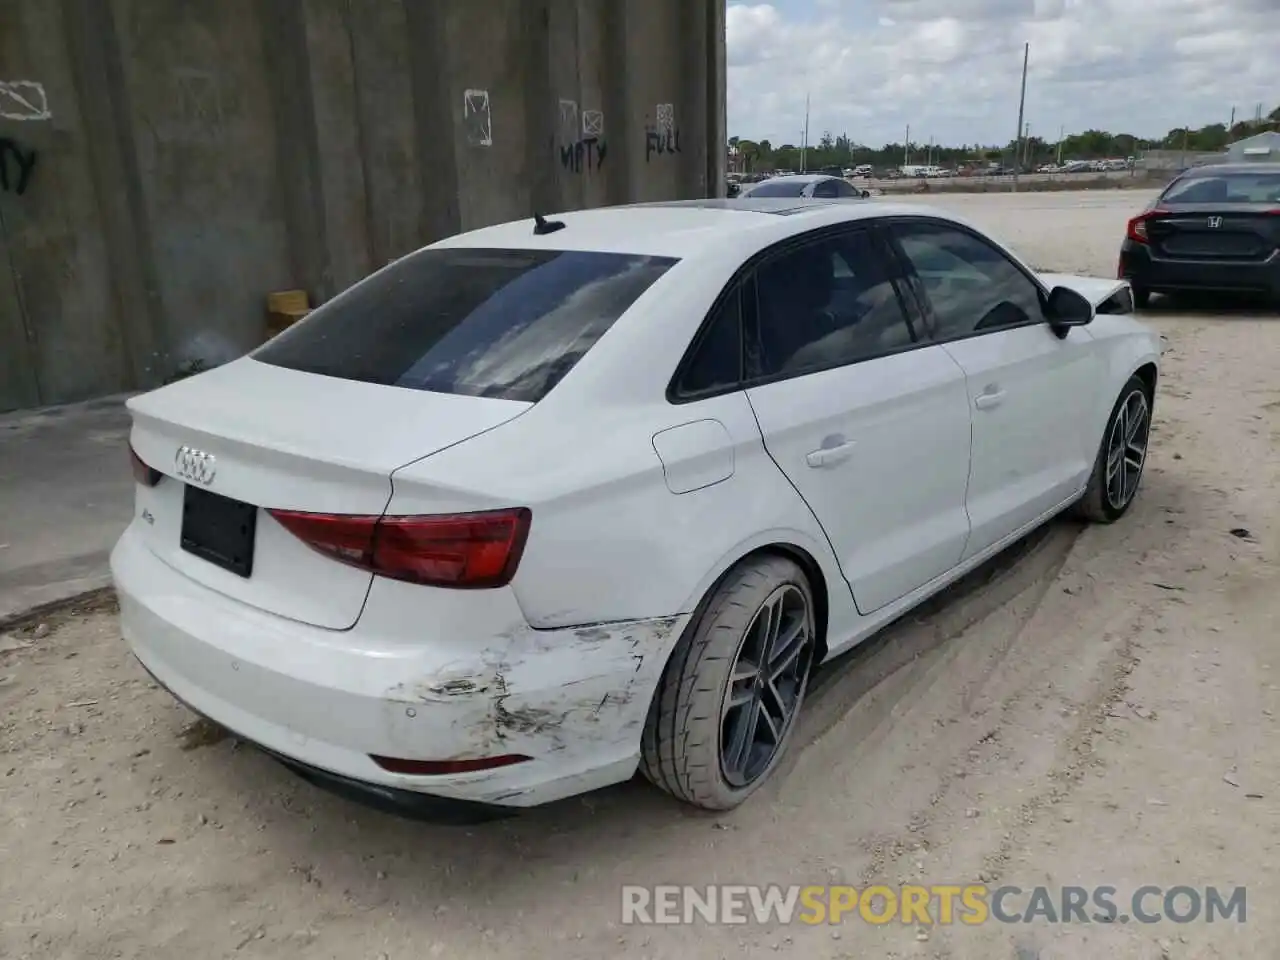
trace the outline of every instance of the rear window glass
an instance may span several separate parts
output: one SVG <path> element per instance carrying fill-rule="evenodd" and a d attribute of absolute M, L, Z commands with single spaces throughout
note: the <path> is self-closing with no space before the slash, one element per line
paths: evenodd
<path fill-rule="evenodd" d="M 254 359 L 285 368 L 339 378 L 434 392 L 537 402 L 555 386 L 609 328 L 677 259 L 593 252 L 452 248 L 419 250 L 358 283 L 253 353 Z"/>
<path fill-rule="evenodd" d="M 1184 177 L 1171 184 L 1161 199 L 1171 202 L 1194 203 L 1263 203 L 1280 202 L 1280 173 L 1239 171 L 1228 173 L 1207 173 Z"/>
<path fill-rule="evenodd" d="M 753 198 L 784 197 L 801 197 L 809 181 L 785 181 L 773 182 L 765 181 L 751 188 L 748 195 Z"/>

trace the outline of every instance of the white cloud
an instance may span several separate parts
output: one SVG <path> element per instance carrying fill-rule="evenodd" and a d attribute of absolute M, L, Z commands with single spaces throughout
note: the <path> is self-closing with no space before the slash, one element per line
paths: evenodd
<path fill-rule="evenodd" d="M 915 141 L 1006 143 L 1015 133 L 1023 43 L 1031 43 L 1026 116 L 1033 130 L 1055 138 L 1060 124 L 1069 132 L 1094 127 L 1154 138 L 1177 126 L 1226 122 L 1234 105 L 1238 117 L 1252 116 L 1259 101 L 1267 112 L 1280 104 L 1275 72 L 1280 62 L 1280 0 L 774 0 L 770 3 L 732 0 L 728 12 L 729 112 L 731 134 L 779 143 L 796 141 L 804 122 L 805 93 L 812 93 L 811 136 L 816 140 L 825 129 L 873 145 L 901 139 L 908 122 Z"/>

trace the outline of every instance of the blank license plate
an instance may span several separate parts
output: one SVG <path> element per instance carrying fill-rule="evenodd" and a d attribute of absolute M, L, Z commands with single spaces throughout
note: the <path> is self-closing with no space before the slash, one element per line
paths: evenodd
<path fill-rule="evenodd" d="M 244 578 L 249 578 L 252 573 L 258 507 L 188 485 L 185 489 L 180 544 L 182 549 L 204 560 Z"/>

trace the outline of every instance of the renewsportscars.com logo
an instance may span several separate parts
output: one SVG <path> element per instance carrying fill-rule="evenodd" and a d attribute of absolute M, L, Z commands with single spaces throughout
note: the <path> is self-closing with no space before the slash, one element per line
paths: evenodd
<path fill-rule="evenodd" d="M 1247 922 L 1246 888 L 1140 886 L 1124 897 L 1114 886 L 1080 887 L 1023 887 L 971 885 L 905 885 L 898 887 L 720 885 L 703 887 L 682 886 L 622 887 L 622 923 L 627 924 L 677 925 L 682 924 L 785 924 L 832 925 L 858 920 L 873 925 L 892 923 L 921 925 L 1067 923 L 1140 923 Z"/>

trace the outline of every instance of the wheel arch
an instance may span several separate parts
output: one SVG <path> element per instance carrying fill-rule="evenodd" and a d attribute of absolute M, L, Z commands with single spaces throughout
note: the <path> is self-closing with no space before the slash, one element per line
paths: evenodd
<path fill-rule="evenodd" d="M 1153 406 L 1156 388 L 1159 377 L 1158 366 L 1154 361 L 1147 361 L 1135 369 L 1131 375 L 1139 378 L 1148 387 L 1148 401 Z"/>
<path fill-rule="evenodd" d="M 784 558 L 796 563 L 805 575 L 813 592 L 815 625 L 817 645 L 814 660 L 815 665 L 825 659 L 828 647 L 828 627 L 830 620 L 832 574 L 837 577 L 836 583 L 844 582 L 834 567 L 834 558 L 827 558 L 831 571 L 825 568 L 815 544 L 802 545 L 803 537 L 776 534 L 759 542 L 742 545 L 727 555 L 691 598 L 692 613 L 685 630 L 694 630 L 705 609 L 719 587 L 730 574 L 744 563 L 756 558 L 772 556 Z"/>

